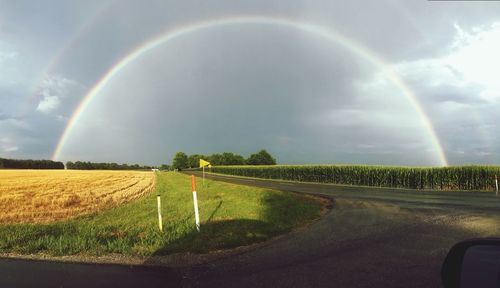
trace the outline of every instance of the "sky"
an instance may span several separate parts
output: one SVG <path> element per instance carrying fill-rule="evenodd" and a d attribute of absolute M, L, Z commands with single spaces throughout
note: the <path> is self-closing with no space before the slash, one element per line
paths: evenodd
<path fill-rule="evenodd" d="M 396 0 L 361 1 L 288 1 L 265 0 L 259 1 L 154 1 L 98 0 L 67 1 L 0 0 L 0 158 L 133 163 L 156 165 L 170 162 L 176 150 L 192 154 L 209 154 L 229 151 L 246 156 L 265 148 L 282 164 L 366 164 L 428 166 L 476 164 L 500 164 L 500 157 L 496 152 L 500 146 L 500 80 L 500 2 Z"/>

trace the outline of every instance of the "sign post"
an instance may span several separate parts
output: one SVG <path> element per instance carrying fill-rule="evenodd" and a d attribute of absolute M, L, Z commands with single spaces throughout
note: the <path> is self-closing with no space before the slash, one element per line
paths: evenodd
<path fill-rule="evenodd" d="M 162 219 L 161 210 L 161 201 L 159 193 L 157 196 L 158 215 L 159 227 L 159 229 L 162 233 L 163 231 Z"/>
<path fill-rule="evenodd" d="M 199 159 L 199 167 L 202 168 L 203 182 L 203 187 L 205 187 L 205 167 L 208 166 L 210 167 L 210 162 L 207 161 L 202 159 Z"/>
<path fill-rule="evenodd" d="M 496 174 L 495 176 L 495 180 L 496 192 L 496 196 L 498 196 L 499 189 L 498 182 L 498 178 Z"/>
<path fill-rule="evenodd" d="M 198 207 L 197 196 L 196 187 L 196 183 L 195 176 L 191 174 L 192 189 L 194 205 L 195 214 L 195 218 L 196 228 L 199 233 L 200 230 L 200 224 Z"/>

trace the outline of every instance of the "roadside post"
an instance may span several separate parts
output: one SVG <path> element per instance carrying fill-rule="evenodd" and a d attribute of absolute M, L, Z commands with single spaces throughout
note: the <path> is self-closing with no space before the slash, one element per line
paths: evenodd
<path fill-rule="evenodd" d="M 498 196 L 499 189 L 498 182 L 498 178 L 496 174 L 495 176 L 495 180 L 496 192 L 496 196 Z"/>
<path fill-rule="evenodd" d="M 161 210 L 161 199 L 159 193 L 157 196 L 158 215 L 159 227 L 159 229 L 162 233 L 163 231 L 162 219 Z"/>
<path fill-rule="evenodd" d="M 196 187 L 196 183 L 195 176 L 193 175 L 191 175 L 191 180 L 193 197 L 195 216 L 195 218 L 196 228 L 199 233 L 200 231 L 200 224 L 198 206 L 197 196 Z"/>

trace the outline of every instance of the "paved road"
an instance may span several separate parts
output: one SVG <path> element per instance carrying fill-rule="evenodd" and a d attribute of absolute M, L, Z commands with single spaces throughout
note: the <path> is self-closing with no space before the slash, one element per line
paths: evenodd
<path fill-rule="evenodd" d="M 11 287 L 103 287 L 177 287 L 181 286 L 182 275 L 181 271 L 164 267 L 125 266 L 119 265 L 64 263 L 45 261 L 41 261 L 10 259 L 0 259 L 0 287 L 4 288 Z"/>
<path fill-rule="evenodd" d="M 494 193 L 482 192 L 431 191 L 406 189 L 396 189 L 376 187 L 364 187 L 344 185 L 339 185 L 312 183 L 302 183 L 289 181 L 269 180 L 250 178 L 228 176 L 219 174 L 211 174 L 207 173 L 206 177 L 211 179 L 223 181 L 237 184 L 302 193 L 307 193 L 329 197 L 371 200 L 398 203 L 396 204 L 410 206 L 415 205 L 442 208 L 442 206 L 448 206 L 461 207 L 473 209 L 487 209 L 500 210 L 500 195 L 498 198 Z M 194 174 L 201 178 L 201 172 L 186 172 L 186 174 Z"/>
<path fill-rule="evenodd" d="M 210 175 L 209 178 L 240 184 L 305 193 L 319 194 L 335 198 L 335 207 L 329 214 L 300 232 L 291 234 L 276 241 L 272 241 L 255 250 L 224 258 L 206 264 L 183 268 L 162 268 L 107 265 L 67 264 L 18 260 L 0 260 L 0 287 L 228 287 L 440 287 L 439 268 L 449 247 L 459 240 L 472 237 L 498 235 L 500 231 L 499 222 L 500 201 L 491 194 L 479 193 L 430 192 L 311 184 L 247 179 Z"/>
<path fill-rule="evenodd" d="M 208 175 L 209 178 L 240 184 L 305 193 L 318 194 L 335 198 L 335 207 L 330 213 L 304 231 L 255 251 L 191 269 L 187 275 L 189 286 L 210 287 L 361 287 L 441 287 L 439 273 L 442 262 L 448 250 L 455 243 L 466 238 L 500 235 L 500 218 L 496 215 L 500 208 L 500 200 L 490 193 L 436 192 L 314 184 L 229 177 L 220 175 Z"/>

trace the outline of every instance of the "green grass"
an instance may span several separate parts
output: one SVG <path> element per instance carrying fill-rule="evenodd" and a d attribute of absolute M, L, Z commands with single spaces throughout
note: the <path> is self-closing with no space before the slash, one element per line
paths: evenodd
<path fill-rule="evenodd" d="M 236 247 L 266 240 L 274 236 L 291 231 L 295 227 L 308 223 L 319 216 L 322 206 L 320 202 L 312 198 L 289 193 L 207 180 L 204 188 L 198 178 L 198 197 L 200 212 L 201 232 L 195 231 L 193 203 L 189 176 L 170 172 L 158 173 L 156 192 L 138 200 L 113 209 L 71 220 L 48 224 L 21 224 L 0 226 L 0 252 L 25 254 L 42 253 L 58 256 L 79 254 L 90 255 L 99 255 L 114 253 L 136 256 L 164 255 L 179 252 L 188 252 L 203 253 L 211 251 Z M 164 231 L 160 233 L 158 226 L 156 194 L 161 194 Z"/>

